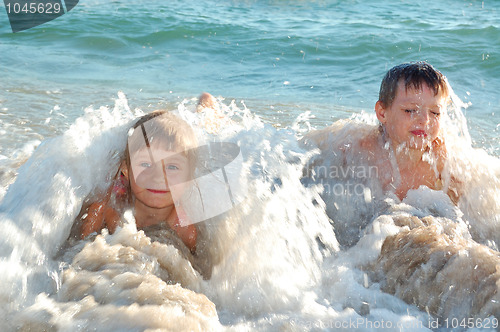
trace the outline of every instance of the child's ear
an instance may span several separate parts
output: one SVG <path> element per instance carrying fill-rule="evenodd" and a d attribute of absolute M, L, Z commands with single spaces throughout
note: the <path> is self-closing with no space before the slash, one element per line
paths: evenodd
<path fill-rule="evenodd" d="M 380 100 L 376 102 L 375 109 L 376 115 L 379 121 L 383 124 L 385 124 L 387 120 L 386 113 L 386 109 L 381 101 Z"/>

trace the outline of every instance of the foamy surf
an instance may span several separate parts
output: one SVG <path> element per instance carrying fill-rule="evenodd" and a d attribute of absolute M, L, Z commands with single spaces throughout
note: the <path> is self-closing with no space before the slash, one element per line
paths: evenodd
<path fill-rule="evenodd" d="M 169 234 L 136 231 L 132 214 L 127 214 L 128 223 L 112 235 L 105 232 L 87 240 L 68 240 L 74 222 L 86 197 L 102 193 L 109 185 L 116 169 L 129 125 L 143 112 L 130 109 L 124 94 L 120 94 L 113 108 L 89 109 L 61 136 L 43 142 L 20 168 L 15 182 L 9 186 L 0 205 L 2 230 L 1 249 L 3 270 L 0 302 L 5 329 L 10 331 L 77 330 L 133 331 L 156 330 L 320 330 L 371 331 L 376 329 L 418 331 L 445 327 L 443 320 L 457 314 L 486 319 L 497 313 L 492 308 L 496 296 L 481 296 L 484 306 L 464 305 L 459 307 L 431 287 L 416 300 L 404 294 L 419 291 L 418 274 L 398 284 L 398 276 L 409 271 L 407 259 L 397 264 L 398 252 L 416 242 L 412 232 L 428 232 L 427 239 L 443 236 L 455 236 L 458 255 L 475 243 L 476 249 L 467 263 L 451 265 L 443 276 L 452 276 L 465 265 L 473 268 L 476 261 L 486 262 L 480 276 L 490 275 L 487 284 L 477 282 L 449 295 L 470 296 L 468 289 L 496 291 L 496 272 L 491 267 L 498 225 L 499 210 L 495 200 L 499 192 L 497 159 L 469 146 L 456 151 L 454 167 L 460 168 L 471 182 L 457 207 L 443 193 L 420 189 L 410 193 L 403 202 L 391 198 L 375 200 L 376 188 L 347 197 L 325 193 L 325 184 L 319 186 L 304 179 L 304 172 L 318 156 L 316 150 L 308 151 L 298 144 L 297 137 L 309 130 L 307 113 L 300 117 L 291 128 L 277 129 L 261 120 L 241 103 L 220 104 L 228 123 L 209 134 L 204 129 L 205 115 L 193 112 L 193 101 L 182 102 L 176 112 L 196 128 L 199 138 L 207 142 L 216 140 L 238 144 L 242 154 L 241 180 L 247 184 L 248 196 L 232 210 L 200 223 L 202 238 L 199 257 L 193 260 Z M 369 117 L 344 128 L 348 134 L 373 126 L 373 118 Z M 420 274 L 425 275 L 433 265 L 432 259 L 421 259 Z M 331 184 L 330 193 L 334 193 L 338 181 Z M 397 247 L 402 238 L 408 246 Z"/>

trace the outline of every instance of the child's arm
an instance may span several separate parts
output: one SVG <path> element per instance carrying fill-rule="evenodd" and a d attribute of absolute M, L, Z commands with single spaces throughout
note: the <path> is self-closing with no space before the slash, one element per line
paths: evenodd
<path fill-rule="evenodd" d="M 107 227 L 111 234 L 113 233 L 118 225 L 120 220 L 119 214 L 112 208 L 108 206 L 102 202 L 94 202 L 88 209 L 87 216 L 83 219 L 83 223 L 80 230 L 81 234 L 81 238 L 85 238 L 89 235 L 95 232 L 99 232 L 102 228 Z"/>
<path fill-rule="evenodd" d="M 191 224 L 190 225 L 182 227 L 180 225 L 174 229 L 174 230 L 186 246 L 190 249 L 191 253 L 193 253 L 196 251 L 197 231 L 195 225 Z"/>
<path fill-rule="evenodd" d="M 103 228 L 104 224 L 104 206 L 101 202 L 97 202 L 90 205 L 87 212 L 87 216 L 83 219 L 83 223 L 80 230 L 82 239 L 95 232 L 99 231 Z"/>
<path fill-rule="evenodd" d="M 177 206 L 175 211 L 176 215 L 176 219 L 173 223 L 169 225 L 176 233 L 183 242 L 190 250 L 194 254 L 196 250 L 197 234 L 197 229 L 194 224 L 189 222 L 189 218 L 184 210 L 181 206 Z M 181 226 L 183 221 L 187 226 Z"/>
<path fill-rule="evenodd" d="M 440 174 L 443 174 L 444 167 L 448 157 L 448 154 L 445 142 L 442 137 L 438 137 L 432 144 L 432 148 L 435 154 L 437 159 L 438 169 Z M 461 193 L 460 186 L 461 188 L 461 183 L 452 173 L 449 185 L 447 189 L 447 194 L 450 198 L 452 202 L 456 205 L 460 199 Z"/>

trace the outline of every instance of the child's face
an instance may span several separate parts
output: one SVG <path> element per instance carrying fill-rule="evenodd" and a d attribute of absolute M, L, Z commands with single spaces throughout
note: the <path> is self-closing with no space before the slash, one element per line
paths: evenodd
<path fill-rule="evenodd" d="M 390 107 L 384 107 L 381 102 L 377 102 L 376 107 L 377 118 L 385 127 L 387 133 L 396 146 L 403 144 L 413 149 L 423 150 L 433 142 L 440 134 L 440 124 L 445 108 L 446 99 L 442 94 L 434 95 L 434 91 L 425 84 L 422 84 L 421 89 L 415 89 L 411 88 L 407 90 L 402 82 L 399 82 L 395 99 Z"/>
<path fill-rule="evenodd" d="M 169 151 L 158 147 L 152 146 L 149 148 L 145 147 L 132 154 L 130 159 L 131 175 L 130 177 L 131 189 L 135 197 L 147 206 L 155 208 L 164 208 L 173 205 L 175 201 L 179 200 L 182 196 L 190 180 L 190 165 L 188 160 L 184 154 L 176 151 Z"/>

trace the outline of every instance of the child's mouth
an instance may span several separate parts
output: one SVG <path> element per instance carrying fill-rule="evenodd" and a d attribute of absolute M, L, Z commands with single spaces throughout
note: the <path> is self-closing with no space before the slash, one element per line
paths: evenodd
<path fill-rule="evenodd" d="M 147 189 L 148 191 L 153 193 L 156 194 L 165 194 L 169 191 L 162 190 L 148 189 Z"/>
<path fill-rule="evenodd" d="M 416 136 L 425 137 L 427 137 L 427 135 L 425 131 L 423 130 L 415 130 L 410 132 L 412 133 L 412 134 Z"/>

